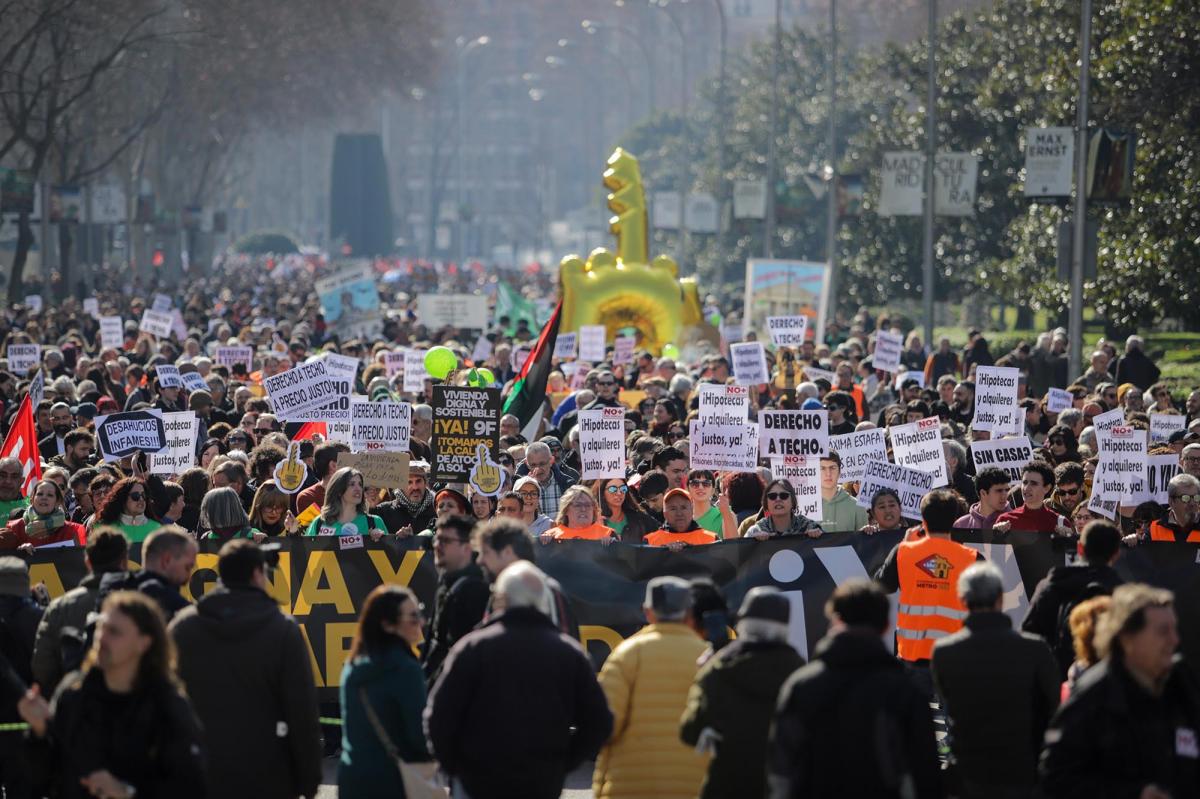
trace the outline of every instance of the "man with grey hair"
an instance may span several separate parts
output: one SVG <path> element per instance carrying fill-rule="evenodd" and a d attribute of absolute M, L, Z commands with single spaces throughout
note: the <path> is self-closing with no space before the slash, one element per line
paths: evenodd
<path fill-rule="evenodd" d="M 960 442 L 950 439 L 944 439 L 942 443 L 950 487 L 955 491 L 970 505 L 979 501 L 979 496 L 973 477 L 966 471 L 967 461 L 967 450 Z"/>
<path fill-rule="evenodd" d="M 1200 443 L 1194 443 L 1184 446 L 1180 453 L 1180 473 L 1190 475 L 1200 479 Z"/>
<path fill-rule="evenodd" d="M 1075 408 L 1069 408 L 1059 413 L 1056 422 L 1069 428 L 1075 436 L 1077 441 L 1081 435 L 1086 425 L 1086 418 L 1081 409 Z"/>
<path fill-rule="evenodd" d="M 1038 636 L 1014 631 L 1012 621 L 1003 611 L 1004 589 L 1002 572 L 990 562 L 978 562 L 964 570 L 957 583 L 957 594 L 968 612 L 963 629 L 935 643 L 931 663 L 933 679 L 949 722 L 951 750 L 962 782 L 961 795 L 1014 798 L 1029 796 L 1037 782 L 1037 762 L 1043 733 L 1059 701 L 1060 677 L 1057 663 L 1047 644 Z"/>
<path fill-rule="evenodd" d="M 20 459 L 12 456 L 0 458 L 0 522 L 7 524 L 11 513 L 18 508 L 26 508 L 29 504 L 29 499 L 22 494 L 22 489 L 25 478 L 24 465 Z"/>
<path fill-rule="evenodd" d="M 551 597 L 546 575 L 530 562 L 520 560 L 504 568 L 496 581 L 494 607 L 497 612 L 456 644 L 431 692 L 424 714 L 425 731 L 437 760 L 452 779 L 455 796 L 491 796 L 558 797 L 568 774 L 583 762 L 593 757 L 613 730 L 613 718 L 586 654 L 577 642 L 560 632 L 547 614 Z"/>
<path fill-rule="evenodd" d="M 1113 371 L 1115 376 L 1117 385 L 1132 383 L 1141 391 L 1146 391 L 1152 385 L 1158 381 L 1161 375 L 1161 371 L 1147 355 L 1144 350 L 1144 341 L 1140 336 L 1132 335 L 1126 339 L 1124 355 L 1119 358 Z"/>
<path fill-rule="evenodd" d="M 1200 542 L 1200 480 L 1191 474 L 1181 473 L 1171 478 L 1167 485 L 1168 511 L 1161 519 L 1152 523 L 1149 530 L 1151 542 L 1182 542 L 1195 543 Z"/>
<path fill-rule="evenodd" d="M 412 426 L 411 437 L 428 446 L 431 439 L 433 423 L 433 414 L 432 407 L 427 404 L 414 404 L 412 408 Z"/>
<path fill-rule="evenodd" d="M 559 509 L 559 501 L 564 491 L 574 483 L 557 465 L 555 457 L 549 446 L 541 441 L 535 441 L 527 446 L 525 461 L 517 470 L 518 475 L 527 475 L 537 481 L 540 492 L 539 509 L 541 514 L 555 518 Z"/>
<path fill-rule="evenodd" d="M 766 791 L 766 751 L 770 726 L 781 686 L 805 661 L 788 642 L 791 603 L 777 588 L 764 586 L 751 589 L 742 602 L 737 623 L 737 639 L 717 652 L 700 670 L 690 691 L 687 708 L 681 721 L 680 735 L 684 742 L 703 751 L 715 749 L 700 796 L 704 799 L 729 796 L 763 796 Z"/>
<path fill-rule="evenodd" d="M 614 733 L 597 759 L 593 780 L 593 793 L 597 796 L 697 796 L 700 790 L 704 766 L 703 757 L 679 739 L 679 725 L 697 669 L 697 661 L 707 646 L 687 623 L 691 613 L 690 583 L 680 577 L 664 576 L 651 579 L 647 585 L 643 610 L 649 624 L 617 646 L 604 663 L 599 679 L 614 717 Z"/>
<path fill-rule="evenodd" d="M 65 450 L 65 436 L 75 428 L 75 422 L 71 410 L 71 406 L 64 402 L 55 402 L 50 409 L 50 420 L 52 432 L 38 442 L 39 452 L 43 460 L 47 461 L 54 457 L 64 454 Z"/>

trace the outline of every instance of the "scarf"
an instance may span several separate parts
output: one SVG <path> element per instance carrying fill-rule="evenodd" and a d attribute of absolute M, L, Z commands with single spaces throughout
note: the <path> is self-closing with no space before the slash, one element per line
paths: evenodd
<path fill-rule="evenodd" d="M 395 500 L 399 506 L 407 512 L 414 518 L 418 517 L 430 507 L 434 501 L 434 494 L 431 490 L 427 489 L 419 503 L 414 503 L 403 490 L 397 492 Z"/>
<path fill-rule="evenodd" d="M 124 526 L 137 527 L 145 524 L 149 521 L 144 514 L 135 516 L 131 516 L 123 513 L 121 513 L 119 519 L 121 525 Z"/>
<path fill-rule="evenodd" d="M 764 514 L 758 525 L 763 530 L 774 535 L 794 535 L 806 533 L 815 527 L 815 524 L 810 520 L 798 514 L 793 514 L 790 521 L 789 527 L 783 530 L 779 530 L 775 527 L 772 519 L 769 514 Z"/>
<path fill-rule="evenodd" d="M 66 519 L 65 512 L 60 508 L 56 508 L 50 515 L 42 515 L 37 513 L 32 506 L 28 506 L 22 515 L 25 525 L 26 535 L 31 538 L 38 538 L 48 536 L 64 526 Z"/>

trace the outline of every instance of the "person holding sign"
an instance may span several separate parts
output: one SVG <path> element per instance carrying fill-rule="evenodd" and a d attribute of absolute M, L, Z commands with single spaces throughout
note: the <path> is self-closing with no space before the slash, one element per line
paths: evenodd
<path fill-rule="evenodd" d="M 658 523 L 640 509 L 625 480 L 620 477 L 594 481 L 593 495 L 600 507 L 604 524 L 613 530 L 622 542 L 632 544 L 641 544 L 645 535 L 657 529 Z"/>
<path fill-rule="evenodd" d="M 570 540 L 584 540 L 599 541 L 605 546 L 612 544 L 616 536 L 615 530 L 602 522 L 598 503 L 585 486 L 576 485 L 567 489 L 561 497 L 559 512 L 556 519 L 556 526 L 540 536 L 542 542 Z"/>
<path fill-rule="evenodd" d="M 723 491 L 719 494 L 716 504 L 712 503 L 716 484 L 716 477 L 713 471 L 703 469 L 691 471 L 687 479 L 687 489 L 692 499 L 694 519 L 701 528 L 715 535 L 718 540 L 737 538 L 737 522 L 731 510 L 727 492 Z"/>
<path fill-rule="evenodd" d="M 335 472 L 328 485 L 321 514 L 311 522 L 306 534 L 310 536 L 331 535 L 342 537 L 369 536 L 372 541 L 379 541 L 388 530 L 381 518 L 369 513 L 362 472 L 351 467 L 342 467 Z"/>
<path fill-rule="evenodd" d="M 819 538 L 824 532 L 819 524 L 799 513 L 796 495 L 793 487 L 789 481 L 784 479 L 776 479 L 768 483 L 763 493 L 761 510 L 758 520 L 746 530 L 743 537 L 751 537 L 761 541 L 776 537 L 794 535 L 805 535 L 811 538 Z"/>
<path fill-rule="evenodd" d="M 884 487 L 875 493 L 871 500 L 871 506 L 868 512 L 870 522 L 859 531 L 870 536 L 879 533 L 903 533 L 907 531 L 909 526 L 908 521 L 903 518 L 901 502 L 897 491 L 891 488 Z"/>
<path fill-rule="evenodd" d="M 694 521 L 692 500 L 688 492 L 680 488 L 673 488 L 666 493 L 663 503 L 664 523 L 660 530 L 645 537 L 644 542 L 647 546 L 665 547 L 676 552 L 682 550 L 685 546 L 710 544 L 716 542 L 716 537 L 705 531 Z"/>
<path fill-rule="evenodd" d="M 58 484 L 52 480 L 43 479 L 35 483 L 31 495 L 31 502 L 20 518 L 10 521 L 0 532 L 0 550 L 18 549 L 30 553 L 34 548 L 55 544 L 83 547 L 86 543 L 87 533 L 82 525 L 66 520 L 63 491 Z"/>
<path fill-rule="evenodd" d="M 1011 530 L 1051 533 L 1065 537 L 1074 536 L 1074 531 L 1066 518 L 1043 505 L 1055 485 L 1055 474 L 1053 468 L 1047 463 L 1035 460 L 1026 465 L 1022 473 L 1021 487 L 1024 503 L 1021 507 L 1001 514 L 996 520 L 997 524 L 1008 523 Z"/>

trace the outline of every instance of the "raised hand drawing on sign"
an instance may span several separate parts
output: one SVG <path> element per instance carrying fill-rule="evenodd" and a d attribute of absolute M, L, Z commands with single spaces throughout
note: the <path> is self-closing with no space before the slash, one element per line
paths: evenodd
<path fill-rule="evenodd" d="M 300 442 L 294 441 L 289 444 L 287 457 L 275 467 L 274 476 L 277 485 L 282 493 L 293 494 L 300 490 L 304 483 L 307 475 L 307 466 L 300 458 Z"/>
<path fill-rule="evenodd" d="M 470 471 L 469 480 L 472 487 L 479 493 L 486 496 L 495 496 L 499 494 L 502 483 L 502 471 L 500 465 L 492 460 L 487 445 L 479 444 L 476 449 L 476 460 Z"/>

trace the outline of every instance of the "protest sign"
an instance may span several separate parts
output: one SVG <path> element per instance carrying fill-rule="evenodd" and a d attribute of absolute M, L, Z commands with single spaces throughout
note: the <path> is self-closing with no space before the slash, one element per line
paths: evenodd
<path fill-rule="evenodd" d="M 625 432 L 624 427 L 625 409 L 621 407 L 607 407 L 589 410 L 578 411 L 579 437 L 579 448 L 581 463 L 581 479 L 586 480 L 620 477 L 625 478 Z"/>
<path fill-rule="evenodd" d="M 203 376 L 194 371 L 181 373 L 180 376 L 184 389 L 189 392 L 200 390 L 208 390 L 208 386 Z"/>
<path fill-rule="evenodd" d="M 560 360 L 572 359 L 576 357 L 577 351 L 577 332 L 568 332 L 566 333 L 560 333 L 556 340 L 555 344 L 554 357 Z"/>
<path fill-rule="evenodd" d="M 170 312 L 160 312 L 147 308 L 143 313 L 139 326 L 139 330 L 161 338 L 168 337 L 172 334 L 174 318 Z"/>
<path fill-rule="evenodd" d="M 770 316 L 766 318 L 766 322 L 771 341 L 776 346 L 798 347 L 804 342 L 807 328 L 808 317 L 803 315 L 793 316 Z"/>
<path fill-rule="evenodd" d="M 365 487 L 384 488 L 395 490 L 404 490 L 407 486 L 410 457 L 409 453 L 378 451 L 356 453 L 340 452 L 337 458 L 337 468 L 349 467 L 357 469 L 363 473 Z"/>
<path fill-rule="evenodd" d="M 583 360 L 591 362 L 604 361 L 606 354 L 606 327 L 602 325 L 584 325 L 579 328 L 578 335 L 578 357 Z"/>
<path fill-rule="evenodd" d="M 39 294 L 31 294 L 26 296 L 25 301 L 25 305 L 33 314 L 39 314 L 43 309 L 43 297 Z"/>
<path fill-rule="evenodd" d="M 277 463 L 272 473 L 276 487 L 283 493 L 289 495 L 298 493 L 304 486 L 308 475 L 307 465 L 300 457 L 300 441 L 291 441 L 288 445 L 285 458 Z"/>
<path fill-rule="evenodd" d="M 586 387 L 587 375 L 592 367 L 590 363 L 582 361 L 576 361 L 562 364 L 565 371 L 569 366 L 572 370 L 569 388 L 573 390 L 578 390 Z"/>
<path fill-rule="evenodd" d="M 893 449 L 893 460 L 899 465 L 928 472 L 934 476 L 930 488 L 938 488 L 948 485 L 948 474 L 941 436 L 941 423 L 939 417 L 929 417 L 912 423 L 890 427 L 889 432 Z"/>
<path fill-rule="evenodd" d="M 920 388 L 925 388 L 925 377 L 923 372 L 919 371 L 904 371 L 896 374 L 893 385 L 895 389 L 899 390 L 903 387 L 904 383 L 910 380 L 915 380 Z"/>
<path fill-rule="evenodd" d="M 872 359 L 872 364 L 875 369 L 895 374 L 900 372 L 900 360 L 903 348 L 903 334 L 885 330 L 877 330 L 876 335 L 876 343 Z"/>
<path fill-rule="evenodd" d="M 828 381 L 831 386 L 836 386 L 837 382 L 836 375 L 834 371 L 822 369 L 815 366 L 805 365 L 803 371 L 808 381 L 814 381 L 821 379 Z"/>
<path fill-rule="evenodd" d="M 856 500 L 858 506 L 869 510 L 874 496 L 881 488 L 891 488 L 899 494 L 903 517 L 910 519 L 921 519 L 920 503 L 923 497 L 935 488 L 935 477 L 932 473 L 882 461 L 871 461 L 866 464 Z"/>
<path fill-rule="evenodd" d="M 721 338 L 726 345 L 741 342 L 744 337 L 744 326 L 740 323 L 729 323 L 725 324 L 721 324 L 719 328 L 719 333 Z"/>
<path fill-rule="evenodd" d="M 1150 443 L 1165 443 L 1173 432 L 1186 429 L 1186 415 L 1172 413 L 1152 413 L 1150 417 Z"/>
<path fill-rule="evenodd" d="M 177 367 L 169 364 L 159 364 L 155 369 L 159 385 L 163 388 L 183 388 L 183 382 L 181 378 Z"/>
<path fill-rule="evenodd" d="M 1002 469 L 1008 473 L 1011 481 L 1020 481 L 1022 471 L 1033 457 L 1031 444 L 1027 436 L 1022 437 L 976 441 L 971 444 L 970 450 L 976 473 L 986 467 L 994 467 Z"/>
<path fill-rule="evenodd" d="M 101 316 L 100 321 L 100 327 L 101 347 L 105 349 L 113 348 L 120 349 L 124 347 L 124 330 L 122 318 L 118 316 Z"/>
<path fill-rule="evenodd" d="M 442 294 L 420 294 L 417 298 L 417 316 L 421 323 L 431 330 L 435 330 L 445 327 L 472 329 L 486 329 L 488 320 L 488 305 L 486 296 L 469 294 Z"/>
<path fill-rule="evenodd" d="M 1180 470 L 1179 458 L 1173 454 L 1147 456 L 1146 485 L 1147 500 L 1166 505 L 1168 501 L 1167 484 Z"/>
<path fill-rule="evenodd" d="M 425 390 L 425 383 L 429 376 L 424 363 L 427 349 L 413 349 L 404 350 L 404 374 L 402 388 L 405 393 L 419 394 Z"/>
<path fill-rule="evenodd" d="M 85 313 L 99 320 L 100 316 L 99 300 L 95 297 L 88 297 L 83 300 L 83 309 Z"/>
<path fill-rule="evenodd" d="M 828 453 L 828 410 L 786 410 L 782 411 L 761 411 L 759 415 L 761 456 L 767 458 L 776 458 L 789 455 L 796 456 L 825 457 Z"/>
<path fill-rule="evenodd" d="M 405 357 L 405 350 L 402 349 L 383 353 L 383 360 L 386 376 L 390 378 L 404 371 Z"/>
<path fill-rule="evenodd" d="M 510 358 L 511 367 L 514 372 L 520 373 L 526 361 L 534 349 L 532 345 L 523 345 L 514 348 L 511 353 Z"/>
<path fill-rule="evenodd" d="M 633 355 L 636 344 L 636 337 L 632 336 L 618 336 L 614 342 L 614 346 L 613 365 L 629 365 L 633 363 Z"/>
<path fill-rule="evenodd" d="M 1115 520 L 1120 502 L 1120 495 L 1107 495 L 1094 488 L 1087 506 L 1088 510 L 1094 513 L 1105 517 L 1111 520 Z"/>
<path fill-rule="evenodd" d="M 494 348 L 492 341 L 488 339 L 486 334 L 481 334 L 476 341 L 472 351 L 471 360 L 474 365 L 479 366 L 491 356 Z"/>
<path fill-rule="evenodd" d="M 41 344 L 10 344 L 7 348 L 7 355 L 9 370 L 19 376 L 23 376 L 31 369 L 39 365 L 41 361 Z"/>
<path fill-rule="evenodd" d="M 866 430 L 853 432 L 837 436 L 829 436 L 828 449 L 837 453 L 841 461 L 840 480 L 844 482 L 860 480 L 865 472 L 867 462 L 874 460 L 887 462 L 887 450 L 884 429 L 874 428 Z"/>
<path fill-rule="evenodd" d="M 178 341 L 183 342 L 187 340 L 188 333 L 186 324 L 183 318 L 182 313 L 177 307 L 170 311 L 172 318 L 172 331 L 175 335 Z"/>
<path fill-rule="evenodd" d="M 297 417 L 305 412 L 327 405 L 337 397 L 337 387 L 329 375 L 327 366 L 321 359 L 296 365 L 298 366 L 275 375 L 264 377 L 263 384 L 277 416 L 282 420 L 298 421 Z"/>
<path fill-rule="evenodd" d="M 96 416 L 95 427 L 98 446 L 104 462 L 112 462 L 138 451 L 150 454 L 158 453 L 166 447 L 167 440 L 162 411 L 158 409 L 145 409 L 143 410 Z"/>
<path fill-rule="evenodd" d="M 231 369 L 240 363 L 249 371 L 253 368 L 254 350 L 253 346 L 217 346 L 215 353 L 215 360 L 217 365 L 223 365 Z"/>
<path fill-rule="evenodd" d="M 757 386 L 769 382 L 769 374 L 766 364 L 765 355 L 762 343 L 756 341 L 733 344 L 729 345 L 730 355 L 733 365 L 735 379 L 738 384 L 746 386 Z"/>
<path fill-rule="evenodd" d="M 179 475 L 195 464 L 196 448 L 196 441 L 199 431 L 199 420 L 195 413 L 191 410 L 182 412 L 167 412 L 162 414 L 162 423 L 166 437 L 166 447 L 159 452 L 149 456 L 150 469 L 151 473 L 169 475 Z"/>
<path fill-rule="evenodd" d="M 757 470 L 759 445 L 759 425 L 752 423 L 705 425 L 694 418 L 689 424 L 689 455 L 691 468 L 730 472 L 752 472 Z"/>
<path fill-rule="evenodd" d="M 325 364 L 332 387 L 329 402 L 307 410 L 294 412 L 287 417 L 287 421 L 296 422 L 326 422 L 330 434 L 330 438 L 334 438 L 334 429 L 349 430 L 351 419 L 351 402 L 358 363 L 357 359 L 332 353 L 327 353 L 310 359 L 304 363 L 320 362 Z"/>
<path fill-rule="evenodd" d="M 1124 425 L 1115 425 L 1097 437 L 1099 461 L 1093 481 L 1093 492 L 1109 498 L 1116 498 L 1123 501 L 1132 499 L 1137 484 L 1145 473 L 1147 466 L 1147 436 L 1146 431 Z"/>
<path fill-rule="evenodd" d="M 978 366 L 976 372 L 976 389 L 974 417 L 971 428 L 978 430 L 1007 432 L 1012 430 L 1014 416 L 1018 415 L 1017 396 L 1020 371 L 1014 367 Z"/>
<path fill-rule="evenodd" d="M 703 425 L 708 426 L 746 424 L 749 414 L 749 390 L 746 386 L 702 383 L 699 387 L 698 418 Z"/>
<path fill-rule="evenodd" d="M 1091 423 L 1095 431 L 1098 438 L 1106 434 L 1115 427 L 1124 425 L 1125 418 L 1123 409 L 1118 408 L 1113 410 L 1097 415 L 1092 418 Z"/>
<path fill-rule="evenodd" d="M 351 427 L 351 450 L 357 452 L 379 450 L 393 452 L 409 452 L 411 432 L 411 408 L 410 404 L 389 401 L 371 402 L 364 399 L 354 399 L 351 403 L 350 423 Z"/>
<path fill-rule="evenodd" d="M 356 380 L 359 364 L 359 359 L 331 352 L 327 352 L 317 357 L 325 362 L 331 378 L 347 380 L 352 383 Z M 310 357 L 309 361 L 316 360 Z"/>
<path fill-rule="evenodd" d="M 173 305 L 171 298 L 167 295 L 160 293 L 155 293 L 153 299 L 151 307 L 154 311 L 161 313 L 169 313 Z"/>
<path fill-rule="evenodd" d="M 1072 393 L 1063 389 L 1053 388 L 1049 388 L 1046 399 L 1046 409 L 1048 413 L 1056 414 L 1074 406 L 1074 397 Z"/>
<path fill-rule="evenodd" d="M 823 500 L 821 492 L 820 459 L 816 457 L 793 456 L 771 459 L 771 471 L 774 479 L 785 479 L 790 483 L 796 496 L 796 505 L 798 513 L 811 520 L 820 520 L 823 515 Z"/>
<path fill-rule="evenodd" d="M 476 458 L 469 473 L 468 482 L 473 492 L 485 496 L 494 497 L 499 495 L 504 485 L 506 474 L 502 467 L 494 460 L 486 444 L 481 443 L 476 446 Z"/>
<path fill-rule="evenodd" d="M 476 457 L 476 447 L 483 443 L 491 453 L 499 446 L 500 389 L 435 385 L 432 392 L 433 432 L 431 444 L 434 455 L 432 480 L 456 482 L 467 480 Z"/>
<path fill-rule="evenodd" d="M 343 268 L 329 276 L 315 280 L 314 286 L 318 295 L 324 319 L 329 330 L 336 333 L 344 339 L 355 338 L 374 340 L 382 337 L 383 322 L 374 268 L 370 261 L 363 261 Z"/>

